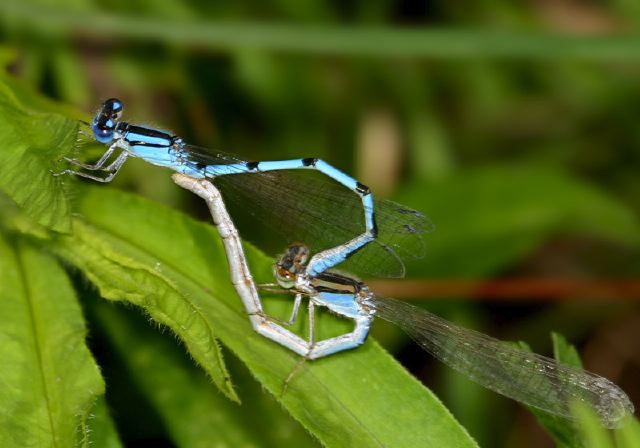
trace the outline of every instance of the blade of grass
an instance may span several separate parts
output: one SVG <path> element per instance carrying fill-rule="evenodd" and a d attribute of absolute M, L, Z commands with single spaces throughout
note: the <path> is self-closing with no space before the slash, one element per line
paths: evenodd
<path fill-rule="evenodd" d="M 0 8 L 4 19 L 37 27 L 39 33 L 58 36 L 79 34 L 113 38 L 163 42 L 168 44 L 228 51 L 245 48 L 306 54 L 352 55 L 364 55 L 380 57 L 457 58 L 497 57 L 502 58 L 580 59 L 601 61 L 620 60 L 638 61 L 640 57 L 640 37 L 636 35 L 588 36 L 554 35 L 547 33 L 460 29 L 359 27 L 255 23 L 238 23 L 217 21 L 145 18 L 95 11 L 55 7 L 51 8 L 29 2 L 2 2 Z"/>

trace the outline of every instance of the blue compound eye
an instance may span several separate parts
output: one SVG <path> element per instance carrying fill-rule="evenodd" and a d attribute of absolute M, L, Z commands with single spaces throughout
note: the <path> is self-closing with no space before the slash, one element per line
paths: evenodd
<path fill-rule="evenodd" d="M 112 99 L 106 100 L 103 104 L 102 109 L 102 113 L 111 117 L 118 121 L 121 116 L 123 108 L 123 104 L 120 100 L 115 98 L 110 98 Z"/>
<path fill-rule="evenodd" d="M 111 118 L 107 118 L 100 116 L 95 118 L 91 127 L 94 134 L 95 138 L 98 142 L 106 144 L 111 142 L 114 136 L 115 122 Z"/>
<path fill-rule="evenodd" d="M 121 101 L 115 98 L 112 98 L 107 100 L 103 103 L 101 108 L 94 117 L 91 127 L 95 137 L 98 142 L 106 144 L 111 142 L 114 137 L 114 133 L 117 122 L 120 118 L 123 109 L 123 105 Z"/>

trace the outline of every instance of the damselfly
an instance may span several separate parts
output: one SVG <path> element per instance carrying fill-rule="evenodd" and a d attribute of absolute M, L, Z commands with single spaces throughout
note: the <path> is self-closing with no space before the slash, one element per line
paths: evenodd
<path fill-rule="evenodd" d="M 357 347 L 365 341 L 375 317 L 379 317 L 399 326 L 424 349 L 436 358 L 484 387 L 529 406 L 563 417 L 572 418 L 571 407 L 573 402 L 582 402 L 598 414 L 603 425 L 612 428 L 617 426 L 624 417 L 633 413 L 634 407 L 625 393 L 611 381 L 592 373 L 522 349 L 475 331 L 458 326 L 423 309 L 395 300 L 377 296 L 362 282 L 343 274 L 327 271 L 317 273 L 309 270 L 309 250 L 304 244 L 293 244 L 277 261 L 274 268 L 277 284 L 266 285 L 266 290 L 278 288 L 296 295 L 289 324 L 295 321 L 303 298 L 308 297 L 309 336 L 305 340 L 265 315 L 256 286 L 249 271 L 239 237 L 217 189 L 209 181 L 174 175 L 175 182 L 205 199 L 224 243 L 233 283 L 242 300 L 255 330 L 307 359 L 312 360 Z M 355 321 L 353 332 L 323 340 L 315 340 L 315 311 L 318 307 L 327 309 L 337 315 Z"/>
<path fill-rule="evenodd" d="M 310 271 L 321 272 L 342 262 L 341 268 L 349 271 L 387 276 L 404 276 L 403 258 L 423 256 L 422 233 L 429 230 L 430 224 L 421 213 L 389 201 L 374 200 L 369 188 L 318 158 L 306 158 L 276 161 L 248 162 L 226 153 L 210 152 L 187 144 L 179 137 L 163 131 L 120 121 L 123 109 L 122 101 L 110 99 L 103 103 L 90 125 L 90 131 L 95 140 L 109 147 L 94 164 L 87 164 L 73 158 L 64 158 L 75 167 L 55 174 L 73 174 L 101 182 L 110 182 L 129 157 L 139 157 L 152 164 L 173 169 L 177 172 L 196 178 L 214 179 L 226 198 L 236 202 L 262 226 L 269 226 L 283 234 L 287 241 L 305 241 L 316 253 L 328 248 L 340 248 L 326 253 L 324 258 L 316 257 L 310 264 Z M 314 178 L 294 173 L 294 170 L 315 170 L 325 176 Z"/>

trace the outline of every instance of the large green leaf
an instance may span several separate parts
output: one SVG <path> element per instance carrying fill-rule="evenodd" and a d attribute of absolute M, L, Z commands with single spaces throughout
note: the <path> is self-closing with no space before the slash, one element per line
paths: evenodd
<path fill-rule="evenodd" d="M 81 311 L 66 274 L 54 259 L 22 241 L 10 243 L 0 234 L 0 360 L 0 404 L 0 447 L 56 447 L 89 446 L 91 438 L 87 422 L 92 404 L 104 391 L 104 385 L 98 369 L 85 344 L 86 331 Z"/>
<path fill-rule="evenodd" d="M 286 378 L 299 361 L 298 357 L 288 350 L 256 334 L 252 329 L 228 277 L 226 259 L 217 233 L 212 226 L 197 223 L 181 214 L 133 196 L 102 187 L 90 187 L 82 193 L 77 203 L 84 219 L 73 219 L 73 236 L 59 236 L 55 251 L 82 270 L 107 299 L 124 300 L 140 306 L 155 320 L 167 326 L 183 340 L 191 354 L 229 396 L 234 397 L 215 342 L 217 337 L 239 357 L 263 386 L 276 395 L 280 395 Z M 475 444 L 437 399 L 372 340 L 356 350 L 304 364 L 280 400 L 287 410 L 323 443 L 329 446 L 475 446 Z M 247 251 L 254 275 L 259 279 L 269 280 L 271 260 L 250 247 Z"/>

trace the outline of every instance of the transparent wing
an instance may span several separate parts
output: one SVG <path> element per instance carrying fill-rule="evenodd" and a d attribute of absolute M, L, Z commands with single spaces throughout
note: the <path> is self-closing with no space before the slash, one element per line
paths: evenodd
<path fill-rule="evenodd" d="M 603 424 L 610 428 L 616 427 L 620 420 L 634 411 L 633 405 L 625 393 L 609 380 L 589 372 L 562 364 L 552 359 L 516 348 L 509 344 L 474 331 L 460 327 L 424 310 L 396 300 L 373 297 L 373 303 L 377 311 L 377 316 L 394 323 L 400 327 L 424 349 L 441 361 L 484 387 L 527 405 L 567 418 L 572 418 L 570 404 L 575 401 L 583 402 L 598 413 Z"/>
<path fill-rule="evenodd" d="M 240 211 L 251 215 L 254 225 L 267 226 L 285 239 L 282 246 L 298 241 L 305 242 L 314 253 L 343 243 L 364 232 L 364 213 L 360 199 L 356 194 L 321 173 L 309 170 L 288 170 L 263 173 L 237 174 L 217 177 L 214 182 L 220 189 L 227 202 L 239 205 Z M 403 259 L 418 258 L 424 256 L 424 245 L 421 234 L 432 230 L 432 224 L 423 214 L 393 202 L 384 200 L 375 200 L 375 214 L 378 227 L 378 238 L 340 265 L 339 269 L 356 273 L 392 277 L 401 277 L 405 274 Z M 242 161 L 231 155 L 220 153 L 213 156 L 203 153 L 201 148 L 188 147 L 189 157 L 194 163 L 215 164 L 236 163 Z"/>

